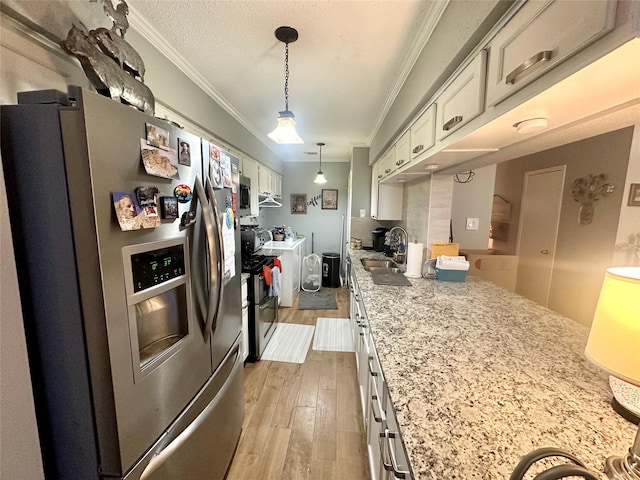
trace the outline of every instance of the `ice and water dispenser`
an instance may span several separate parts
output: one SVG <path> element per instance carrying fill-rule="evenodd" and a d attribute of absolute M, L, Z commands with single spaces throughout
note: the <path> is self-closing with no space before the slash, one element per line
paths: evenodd
<path fill-rule="evenodd" d="M 185 238 L 124 247 L 123 254 L 128 315 L 135 382 L 144 377 L 158 366 L 176 350 L 180 341 L 189 334 L 190 287 L 188 263 L 188 246 Z"/>

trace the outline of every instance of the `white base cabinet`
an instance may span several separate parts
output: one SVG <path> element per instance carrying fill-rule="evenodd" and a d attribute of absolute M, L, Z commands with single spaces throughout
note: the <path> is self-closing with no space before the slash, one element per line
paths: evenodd
<path fill-rule="evenodd" d="M 387 480 L 402 479 L 411 480 L 411 475 L 408 460 L 400 434 L 394 410 L 374 343 L 364 305 L 358 286 L 356 277 L 352 270 L 351 278 L 350 313 L 356 358 L 358 380 L 367 444 L 371 480 Z"/>

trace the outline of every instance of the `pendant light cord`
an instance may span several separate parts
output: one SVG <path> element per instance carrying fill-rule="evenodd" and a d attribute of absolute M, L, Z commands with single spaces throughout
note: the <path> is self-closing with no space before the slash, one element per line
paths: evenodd
<path fill-rule="evenodd" d="M 288 111 L 288 90 L 289 70 L 288 62 L 289 54 L 289 46 L 288 48 L 289 43 L 285 43 L 285 83 L 284 87 L 285 101 L 285 111 Z"/>

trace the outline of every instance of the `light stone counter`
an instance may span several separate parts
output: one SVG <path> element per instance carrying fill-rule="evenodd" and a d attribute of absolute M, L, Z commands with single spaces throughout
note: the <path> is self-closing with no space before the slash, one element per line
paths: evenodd
<path fill-rule="evenodd" d="M 535 448 L 548 446 L 561 448 L 575 454 L 592 470 L 601 472 L 606 456 L 626 454 L 638 428 L 621 418 L 611 409 L 607 375 L 586 361 L 583 352 L 588 334 L 588 328 L 491 283 L 470 275 L 463 284 L 422 279 L 410 279 L 412 286 L 375 286 L 368 272 L 363 269 L 359 258 L 382 258 L 380 253 L 351 249 L 350 254 L 384 375 L 387 382 L 415 480 L 506 480 L 521 457 Z"/>

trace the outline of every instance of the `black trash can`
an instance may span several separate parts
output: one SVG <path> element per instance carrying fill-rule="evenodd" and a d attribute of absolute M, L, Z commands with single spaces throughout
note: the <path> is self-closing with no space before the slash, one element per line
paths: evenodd
<path fill-rule="evenodd" d="M 339 276 L 340 270 L 340 253 L 322 253 L 322 286 L 333 288 L 340 287 L 340 280 Z"/>
<path fill-rule="evenodd" d="M 374 251 L 379 252 L 383 252 L 385 248 L 384 242 L 385 240 L 385 235 L 389 229 L 380 227 L 372 230 L 373 242 L 373 247 Z"/>

